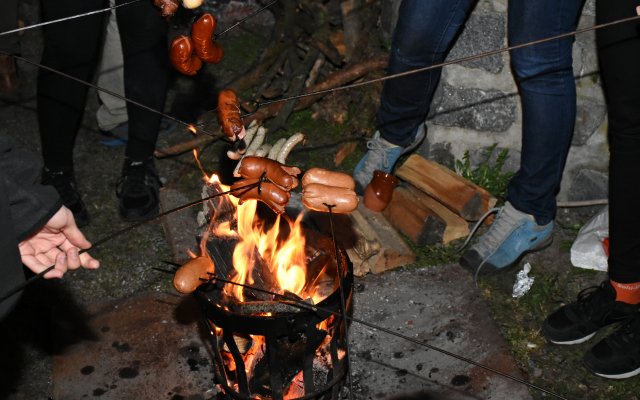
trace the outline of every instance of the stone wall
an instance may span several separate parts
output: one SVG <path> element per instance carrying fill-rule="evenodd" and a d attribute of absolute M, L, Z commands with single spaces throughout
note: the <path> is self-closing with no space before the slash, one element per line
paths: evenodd
<path fill-rule="evenodd" d="M 510 71 L 508 52 L 497 55 L 445 67 L 427 122 L 428 128 L 427 139 L 418 151 L 422 155 L 452 167 L 455 159 L 461 159 L 465 151 L 469 151 L 472 160 L 477 162 L 487 147 L 498 142 L 498 149 L 509 148 L 509 157 L 505 169 L 516 171 L 519 163 L 521 135 L 521 114 L 520 99 Z M 558 200 L 583 200 L 607 197 L 607 183 L 608 150 L 606 139 L 606 110 L 600 85 L 593 31 L 576 36 L 573 52 L 574 60 L 574 72 L 578 93 L 576 126 Z M 469 20 L 464 31 L 449 56 L 451 60 L 499 48 L 506 47 L 507 0 L 480 0 Z M 394 25 L 400 0 L 385 0 L 382 23 L 387 36 Z M 587 0 L 578 27 L 587 27 L 595 24 L 595 11 L 594 0 Z"/>

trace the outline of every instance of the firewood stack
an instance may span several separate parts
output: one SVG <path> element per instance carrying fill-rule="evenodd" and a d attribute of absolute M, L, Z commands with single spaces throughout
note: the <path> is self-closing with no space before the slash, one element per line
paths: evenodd
<path fill-rule="evenodd" d="M 383 213 L 394 227 L 413 241 L 416 245 L 445 244 L 457 239 L 465 237 L 469 234 L 469 224 L 478 221 L 482 215 L 496 204 L 497 200 L 487 191 L 439 164 L 415 154 L 409 157 L 394 173 L 402 181 L 395 190 L 391 201 Z"/>

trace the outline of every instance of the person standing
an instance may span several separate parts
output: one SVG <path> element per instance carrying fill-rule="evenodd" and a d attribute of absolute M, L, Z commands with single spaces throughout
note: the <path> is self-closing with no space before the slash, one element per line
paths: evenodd
<path fill-rule="evenodd" d="M 45 69 L 39 69 L 37 92 L 38 118 L 44 163 L 43 183 L 53 185 L 59 192 L 65 205 L 72 210 L 79 225 L 85 225 L 90 219 L 77 187 L 74 170 L 73 150 L 86 102 L 87 86 Z M 123 51 L 125 94 L 127 98 L 159 111 L 163 110 L 170 71 L 167 44 L 168 24 L 149 0 L 130 4 L 117 9 L 117 17 Z M 153 158 L 161 118 L 159 114 L 127 102 L 127 110 L 129 121 L 128 136 L 121 176 L 116 192 L 119 199 L 120 216 L 127 221 L 141 220 L 157 214 L 159 201 L 158 193 L 161 183 L 156 170 Z M 44 26 L 42 64 L 85 81 L 90 80 L 94 74 L 100 54 L 104 14 L 100 13 Z M 108 6 L 107 0 L 41 0 L 41 8 L 44 22 L 97 10 Z M 123 4 L 125 0 L 117 0 L 115 4 Z"/>
<path fill-rule="evenodd" d="M 578 300 L 560 308 L 547 317 L 543 324 L 543 335 L 553 343 L 565 345 L 581 343 L 591 339 L 601 328 L 619 322 L 618 328 L 587 351 L 584 357 L 585 364 L 590 371 L 605 378 L 622 379 L 640 374 L 640 236 L 637 231 L 640 224 L 640 215 L 637 211 L 637 203 L 640 196 L 640 140 L 640 22 L 633 21 L 600 29 L 596 33 L 600 69 L 608 112 L 608 132 L 610 156 L 609 171 L 609 242 L 608 277 L 600 286 L 585 289 L 578 296 Z M 640 14 L 640 7 L 637 0 L 596 0 L 596 24 L 607 23 Z"/>
<path fill-rule="evenodd" d="M 16 91 L 19 86 L 18 74 L 15 60 L 12 55 L 20 53 L 20 48 L 19 35 L 15 33 L 0 36 L 0 94 L 10 94 Z M 18 0 L 3 0 L 0 4 L 0 33 L 15 30 L 18 26 Z"/>
<path fill-rule="evenodd" d="M 525 253 L 541 249 L 551 243 L 556 211 L 556 195 L 558 191 L 574 127 L 576 111 L 576 92 L 572 68 L 572 50 L 573 38 L 569 37 L 514 50 L 510 53 L 513 73 L 521 96 L 523 125 L 520 169 L 509 183 L 506 204 L 502 207 L 489 230 L 459 259 L 462 265 L 477 272 L 481 270 L 500 270 L 512 265 Z M 367 144 L 368 150 L 355 169 L 353 175 L 360 191 L 367 185 L 376 169 L 391 172 L 400 156 L 414 150 L 425 137 L 425 121 L 442 72 L 439 68 L 385 81 L 381 96 L 381 103 L 377 116 L 379 129 Z M 404 0 L 400 5 L 398 21 L 394 33 L 388 71 L 390 75 L 430 66 L 443 62 L 478 0 L 436 1 Z M 584 0 L 508 0 L 508 40 L 510 45 L 517 45 L 575 30 Z"/>

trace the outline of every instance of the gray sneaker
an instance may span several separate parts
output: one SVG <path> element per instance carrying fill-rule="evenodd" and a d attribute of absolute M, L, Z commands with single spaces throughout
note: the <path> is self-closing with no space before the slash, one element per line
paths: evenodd
<path fill-rule="evenodd" d="M 422 141 L 425 137 L 426 133 L 425 125 L 420 123 L 412 142 L 409 146 L 403 147 L 392 144 L 380 136 L 380 132 L 376 131 L 373 136 L 367 143 L 367 151 L 356 166 L 354 170 L 353 176 L 356 183 L 356 191 L 361 194 L 372 178 L 374 171 L 381 170 L 387 173 L 391 172 L 397 161 L 401 156 L 415 149 Z"/>
<path fill-rule="evenodd" d="M 533 216 L 516 209 L 507 201 L 498 213 L 493 223 L 489 229 L 480 239 L 477 243 L 464 253 L 459 262 L 462 266 L 474 271 L 477 276 L 481 268 L 488 270 L 499 270 L 513 265 L 526 253 L 543 249 L 551 243 L 554 225 L 553 220 L 545 225 L 538 225 Z"/>

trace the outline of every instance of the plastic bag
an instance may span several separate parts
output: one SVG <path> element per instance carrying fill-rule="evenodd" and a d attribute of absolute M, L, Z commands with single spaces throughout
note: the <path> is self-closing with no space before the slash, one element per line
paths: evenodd
<path fill-rule="evenodd" d="M 606 271 L 608 266 L 608 243 L 609 227 L 608 206 L 606 206 L 589 220 L 580 230 L 576 239 L 571 248 L 571 261 L 574 266 L 582 268 L 602 271 Z"/>

